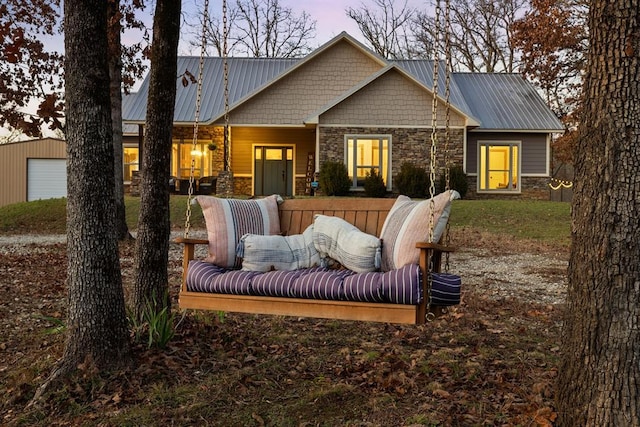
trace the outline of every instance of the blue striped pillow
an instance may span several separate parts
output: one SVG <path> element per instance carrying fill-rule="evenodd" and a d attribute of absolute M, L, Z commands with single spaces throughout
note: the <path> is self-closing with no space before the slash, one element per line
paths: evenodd
<path fill-rule="evenodd" d="M 313 242 L 320 256 L 322 266 L 326 265 L 328 258 L 334 259 L 346 268 L 358 273 L 375 271 L 380 268 L 381 241 L 376 237 L 361 231 L 353 225 L 341 218 L 322 215 L 317 214 L 314 219 L 313 230 Z"/>

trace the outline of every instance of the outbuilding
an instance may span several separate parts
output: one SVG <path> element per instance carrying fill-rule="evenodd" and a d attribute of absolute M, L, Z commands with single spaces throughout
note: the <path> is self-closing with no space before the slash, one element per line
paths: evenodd
<path fill-rule="evenodd" d="M 38 139 L 2 144 L 0 146 L 0 206 L 21 202 L 43 199 L 66 197 L 67 193 L 66 176 L 67 169 L 66 160 L 66 144 L 64 140 L 53 138 Z"/>

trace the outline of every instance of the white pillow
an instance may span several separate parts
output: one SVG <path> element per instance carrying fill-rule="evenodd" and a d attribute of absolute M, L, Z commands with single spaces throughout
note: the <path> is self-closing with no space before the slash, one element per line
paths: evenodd
<path fill-rule="evenodd" d="M 340 218 L 318 214 L 314 217 L 313 232 L 313 242 L 320 255 L 322 266 L 326 265 L 330 257 L 348 269 L 358 273 L 375 271 L 380 267 L 381 247 L 381 241 L 376 237 L 363 232 L 353 225 Z"/>
<path fill-rule="evenodd" d="M 313 242 L 313 226 L 311 225 L 301 234 L 288 236 L 245 234 L 240 240 L 237 250 L 236 255 L 242 258 L 242 270 L 267 272 L 273 270 L 293 270 L 312 267 L 319 264 L 320 258 Z"/>

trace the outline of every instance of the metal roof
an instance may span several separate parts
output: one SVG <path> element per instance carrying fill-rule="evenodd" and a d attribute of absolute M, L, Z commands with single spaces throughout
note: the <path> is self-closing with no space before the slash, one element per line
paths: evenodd
<path fill-rule="evenodd" d="M 464 95 L 465 99 L 473 115 L 482 123 L 478 129 L 507 130 L 559 131 L 564 129 L 563 125 L 544 102 L 534 87 L 519 74 L 489 73 L 453 73 L 453 79 Z"/>
<path fill-rule="evenodd" d="M 472 122 L 480 122 L 479 130 L 562 131 L 564 127 L 543 101 L 533 86 L 518 74 L 452 73 L 450 85 L 450 99 L 452 106 L 468 116 Z M 312 53 L 305 58 L 228 58 L 229 76 L 229 102 L 231 107 L 246 100 L 314 54 Z M 223 59 L 219 57 L 207 57 L 204 63 L 202 100 L 200 118 L 201 123 L 210 123 L 220 118 L 224 112 L 223 79 Z M 174 122 L 186 124 L 194 122 L 197 84 L 182 85 L 181 78 L 177 78 Z M 148 75 L 137 92 L 123 97 L 123 121 L 129 123 L 144 123 L 146 116 L 146 102 L 149 85 Z M 399 60 L 387 62 L 403 70 L 427 88 L 433 88 L 433 60 Z M 187 70 L 197 77 L 199 65 L 199 57 L 178 57 L 177 71 L 180 75 Z M 440 62 L 438 92 L 441 97 L 445 97 L 445 83 L 444 62 Z M 350 36 L 344 33 L 323 46 L 329 47 L 339 39 Z"/>
<path fill-rule="evenodd" d="M 229 77 L 229 103 L 232 105 L 251 93 L 259 89 L 300 60 L 284 58 L 231 58 L 227 58 Z M 223 59 L 219 57 L 207 57 L 204 62 L 203 71 L 203 82 L 200 115 L 200 122 L 209 123 L 224 114 L 224 102 Z M 195 105 L 197 93 L 197 84 L 190 84 L 186 87 L 182 85 L 181 78 L 176 78 L 176 96 L 174 116 L 174 123 L 193 123 L 195 115 Z M 123 96 L 123 120 L 132 123 L 144 123 L 146 116 L 146 102 L 149 86 L 149 76 L 147 75 L 138 92 Z M 199 67 L 199 57 L 178 57 L 177 69 L 180 76 L 187 70 L 197 78 Z"/>

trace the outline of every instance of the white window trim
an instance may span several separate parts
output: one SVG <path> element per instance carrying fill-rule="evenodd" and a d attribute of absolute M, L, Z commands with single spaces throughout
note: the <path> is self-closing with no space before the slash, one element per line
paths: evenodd
<path fill-rule="evenodd" d="M 476 192 L 479 194 L 521 194 L 522 174 L 521 172 L 522 168 L 521 164 L 522 162 L 522 141 L 516 140 L 501 140 L 497 141 L 493 140 L 477 140 L 477 153 Z M 481 164 L 481 153 L 482 147 L 487 145 L 500 146 L 518 146 L 517 171 L 517 179 L 516 188 L 512 190 L 508 189 L 481 189 L 481 179 L 482 175 L 480 170 Z"/>
<path fill-rule="evenodd" d="M 388 165 L 387 170 L 387 176 L 385 179 L 387 191 L 392 191 L 392 136 L 391 134 L 344 134 L 344 162 L 347 166 L 348 158 L 348 140 L 351 139 L 388 139 L 388 157 L 387 161 Z M 354 186 L 352 181 L 351 191 L 363 191 L 363 187 Z M 354 165 L 354 170 L 355 172 L 356 165 Z"/>

